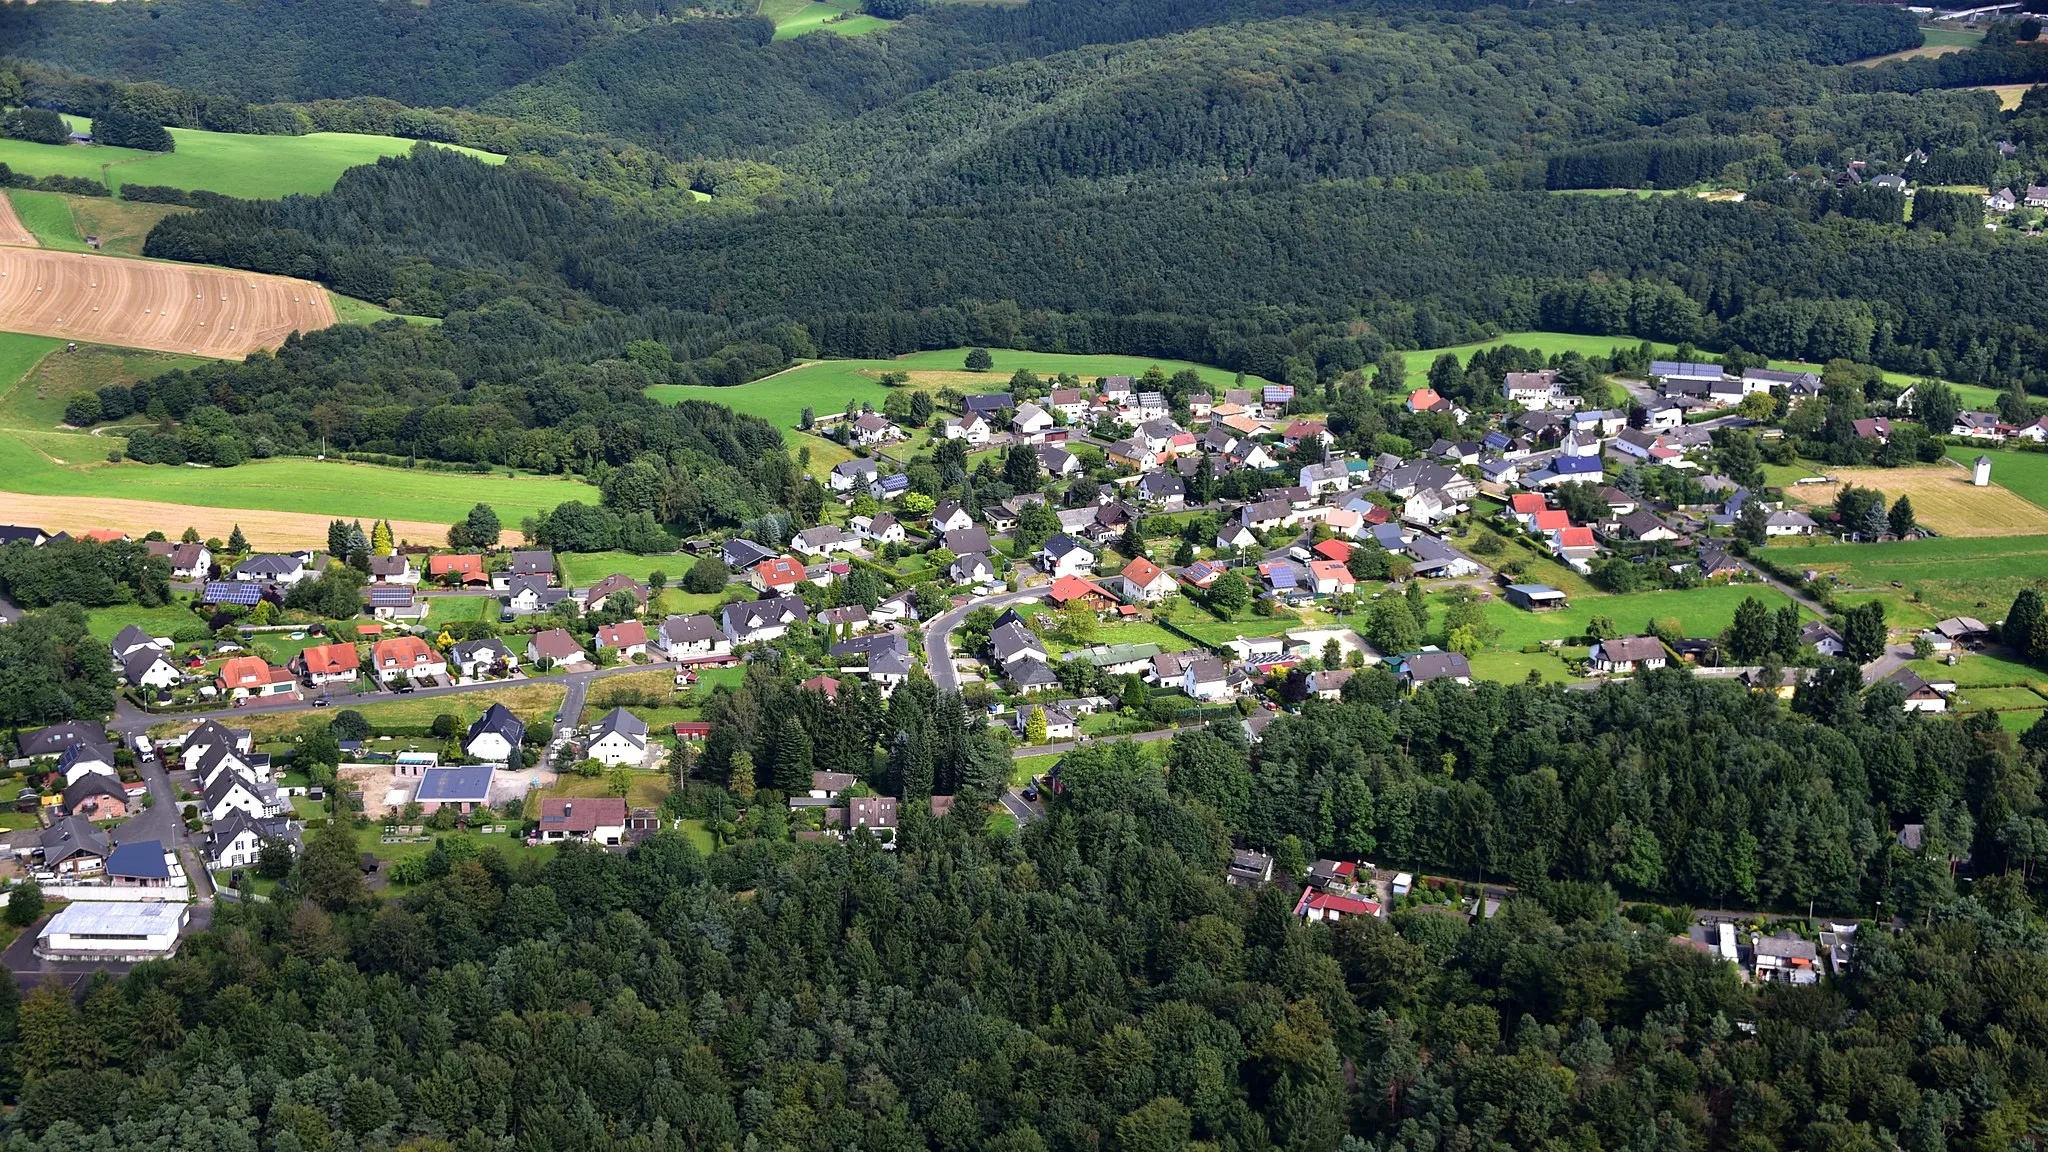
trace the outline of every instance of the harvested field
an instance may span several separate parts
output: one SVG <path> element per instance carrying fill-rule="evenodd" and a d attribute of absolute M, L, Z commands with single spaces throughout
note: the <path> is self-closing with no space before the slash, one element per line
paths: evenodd
<path fill-rule="evenodd" d="M 10 199 L 4 193 L 0 193 L 0 245 L 30 247 L 39 247 L 40 243 L 34 235 L 20 219 Z"/>
<path fill-rule="evenodd" d="M 276 349 L 293 331 L 314 331 L 337 322 L 325 290 L 312 282 L 192 266 L 16 248 L 0 248 L 0 328 L 59 338 L 236 359 L 258 349 Z"/>
<path fill-rule="evenodd" d="M 1952 465 L 1912 468 L 1841 468 L 1828 470 L 1838 481 L 1881 491 L 1889 503 L 1908 495 L 1918 522 L 1948 537 L 2032 536 L 2048 534 L 2048 511 L 1996 484 L 1982 488 L 1971 485 L 1968 471 Z M 1804 485 L 1787 490 L 1789 497 L 1811 505 L 1831 506 L 1840 488 L 1836 485 Z"/>
<path fill-rule="evenodd" d="M 175 537 L 188 525 L 196 529 L 202 537 L 227 538 L 238 524 L 253 547 L 294 548 L 313 546 L 325 540 L 331 516 L 249 509 L 218 509 L 160 502 L 96 497 L 37 496 L 8 493 L 4 498 L 8 516 L 20 522 L 42 525 L 48 531 L 82 532 L 102 528 L 116 529 L 139 537 L 154 529 Z M 417 541 L 445 540 L 448 524 L 423 521 L 391 520 L 395 538 Z M 516 529 L 501 533 L 501 545 L 516 547 L 524 538 Z"/>

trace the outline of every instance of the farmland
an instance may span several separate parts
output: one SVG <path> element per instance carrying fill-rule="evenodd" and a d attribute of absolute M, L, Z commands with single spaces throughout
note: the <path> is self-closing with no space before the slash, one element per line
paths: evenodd
<path fill-rule="evenodd" d="M 5 337 L 9 340 L 34 340 L 47 345 L 32 368 L 19 378 L 20 383 L 0 394 L 0 427 L 55 429 L 61 425 L 66 402 L 76 394 L 112 384 L 125 385 L 172 370 L 194 368 L 205 362 L 194 357 L 115 347 L 80 345 L 76 350 L 54 355 L 47 354 L 58 342 L 34 337 Z"/>
<path fill-rule="evenodd" d="M 313 195 L 330 190 L 344 170 L 410 151 L 417 142 L 397 137 L 347 133 L 315 133 L 303 136 L 261 136 L 171 128 L 177 150 L 168 154 L 101 146 L 35 144 L 17 140 L 0 140 L 0 162 L 30 176 L 59 175 L 103 180 L 117 192 L 122 184 L 146 184 L 215 192 L 248 199 L 274 199 L 293 194 Z M 458 148 L 489 163 L 501 163 L 504 157 Z M 69 117 L 76 126 L 90 125 L 84 118 Z"/>
<path fill-rule="evenodd" d="M 1833 468 L 1827 474 L 1845 484 L 1882 491 L 1888 502 L 1909 496 L 1917 521 L 1950 538 L 2048 535 L 2048 509 L 1996 484 L 1981 489 L 1970 484 L 1970 473 L 1961 467 L 1943 465 L 1917 468 Z M 1830 507 L 1841 487 L 1833 484 L 1814 484 L 1786 489 L 1789 497 L 1813 506 Z M 2034 473 L 2036 481 L 2048 481 L 2048 469 Z M 2024 467 L 2010 467 L 2009 472 L 2025 476 Z M 1994 463 L 1993 477 L 2003 479 Z"/>
<path fill-rule="evenodd" d="M 796 425 L 805 406 L 821 416 L 843 410 L 849 401 L 881 407 L 890 389 L 878 382 L 883 372 L 900 371 L 910 375 L 910 386 L 935 390 L 950 387 L 964 392 L 1004 390 L 1013 372 L 1024 368 L 1048 378 L 1064 371 L 1091 382 L 1101 376 L 1119 374 L 1139 375 L 1155 365 L 1168 374 L 1192 368 L 1215 388 L 1234 386 L 1235 374 L 1226 370 L 1177 361 L 1128 356 L 1043 353 L 1014 350 L 991 350 L 994 366 L 989 372 L 971 373 L 963 369 L 966 348 L 912 354 L 892 360 L 838 360 L 811 362 L 749 384 L 727 387 L 655 384 L 648 393 L 665 404 L 699 399 L 761 417 L 787 429 Z M 1243 386 L 1260 387 L 1267 381 L 1248 376 Z"/>
<path fill-rule="evenodd" d="M 23 248 L 0 248 L 0 327 L 61 338 L 236 359 L 258 349 L 275 349 L 294 331 L 312 331 L 336 323 L 325 290 L 309 281 L 184 265 Z"/>
<path fill-rule="evenodd" d="M 2000 616 L 2020 588 L 2048 574 L 2048 536 L 2019 536 L 2002 538 L 1949 538 L 1869 544 L 1842 544 L 1825 540 L 1810 545 L 1774 543 L 1766 554 L 1777 563 L 1796 568 L 1812 569 L 1836 580 L 1837 599 L 1852 601 L 1864 598 L 1844 593 L 1874 591 L 1900 609 L 1891 613 L 1895 621 L 1926 622 L 1955 614 Z M 1929 620 L 1912 620 L 1912 608 L 1921 607 Z"/>

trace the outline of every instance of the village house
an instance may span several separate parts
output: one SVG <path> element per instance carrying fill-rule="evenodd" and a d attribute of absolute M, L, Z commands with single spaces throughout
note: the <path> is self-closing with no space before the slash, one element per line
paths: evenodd
<path fill-rule="evenodd" d="M 110 821 L 124 819 L 128 813 L 130 798 L 124 786 L 116 777 L 100 773 L 88 773 L 64 788 L 61 794 L 61 811 L 66 815 L 78 816 L 94 821 Z"/>
<path fill-rule="evenodd" d="M 162 650 L 153 646 L 146 646 L 119 657 L 124 681 L 133 688 L 166 689 L 178 683 L 182 677 L 176 667 L 171 664 Z"/>
<path fill-rule="evenodd" d="M 948 579 L 956 584 L 981 584 L 995 580 L 995 571 L 987 556 L 977 551 L 958 555 L 948 567 Z"/>
<path fill-rule="evenodd" d="M 260 657 L 247 655 L 232 658 L 224 662 L 215 679 L 215 686 L 224 696 L 238 700 L 251 697 L 264 698 L 295 693 L 298 687 L 298 677 L 288 669 L 272 666 Z"/>
<path fill-rule="evenodd" d="M 289 666 L 306 684 L 317 687 L 333 683 L 352 683 L 357 679 L 360 662 L 358 650 L 353 643 L 334 642 L 310 646 L 294 656 Z"/>
<path fill-rule="evenodd" d="M 1070 575 L 1084 575 L 1091 572 L 1095 561 L 1095 554 L 1065 533 L 1055 533 L 1046 540 L 1036 554 L 1041 567 L 1047 573 L 1055 577 Z"/>
<path fill-rule="evenodd" d="M 729 644 L 771 641 L 785 635 L 791 625 L 809 621 L 808 607 L 800 596 L 781 596 L 724 606 L 722 612 L 722 629 Z"/>
<path fill-rule="evenodd" d="M 1667 664 L 1667 653 L 1661 641 L 1655 637 L 1635 636 L 1631 637 L 1611 638 L 1597 642 L 1590 650 L 1589 663 L 1595 670 L 1609 674 L 1628 674 L 1640 670 L 1656 670 Z"/>
<path fill-rule="evenodd" d="M 879 475 L 879 469 L 875 463 L 868 459 L 855 459 L 835 464 L 828 474 L 827 485 L 832 492 L 839 493 L 851 492 L 865 487 Z"/>
<path fill-rule="evenodd" d="M 471 759 L 494 764 L 509 764 L 525 738 L 525 724 L 500 703 L 495 702 L 467 728 L 463 750 Z"/>
<path fill-rule="evenodd" d="M 387 683 L 403 678 L 415 681 L 447 676 L 447 664 L 421 638 L 414 636 L 398 636 L 379 641 L 372 648 L 372 664 L 379 679 Z"/>
<path fill-rule="evenodd" d="M 855 516 L 848 525 L 865 539 L 877 544 L 902 544 L 907 538 L 906 531 L 894 515 L 882 513 L 871 518 Z"/>
<path fill-rule="evenodd" d="M 1565 406 L 1568 399 L 1562 385 L 1557 382 L 1557 373 L 1554 369 L 1530 372 L 1511 372 L 1504 375 L 1502 390 L 1506 402 L 1530 409 L 1547 409 Z"/>
<path fill-rule="evenodd" d="M 470 641 L 460 641 L 449 647 L 448 658 L 449 665 L 460 678 L 473 681 L 492 675 L 509 673 L 517 666 L 518 656 L 502 641 L 495 637 Z"/>
<path fill-rule="evenodd" d="M 503 610 L 510 615 L 530 615 L 548 611 L 568 594 L 567 590 L 553 587 L 547 575 L 520 575 L 509 579 L 504 586 Z"/>
<path fill-rule="evenodd" d="M 285 555 L 268 554 L 250 556 L 232 569 L 231 579 L 237 582 L 259 582 L 288 587 L 312 576 L 306 560 L 298 555 Z"/>
<path fill-rule="evenodd" d="M 1138 557 L 1125 566 L 1119 577 L 1124 599 L 1133 602 L 1157 602 L 1174 593 L 1176 589 L 1175 581 L 1159 567 L 1146 558 Z"/>
<path fill-rule="evenodd" d="M 621 659 L 628 660 L 647 654 L 648 636 L 645 624 L 638 620 L 627 620 L 601 626 L 596 631 L 595 638 L 596 648 L 616 651 Z"/>
<path fill-rule="evenodd" d="M 1472 677 L 1469 663 L 1464 655 L 1456 652 L 1425 651 L 1402 656 L 1396 664 L 1397 676 L 1403 684 L 1412 687 L 1439 680 L 1448 680 L 1468 687 Z"/>
<path fill-rule="evenodd" d="M 585 592 L 581 598 L 581 608 L 585 613 L 596 612 L 604 608 L 611 597 L 622 594 L 630 597 L 634 605 L 633 611 L 638 612 L 645 604 L 648 590 L 624 574 L 613 574 L 600 581 Z"/>
<path fill-rule="evenodd" d="M 427 572 L 428 579 L 437 584 L 452 584 L 465 587 L 488 584 L 491 578 L 484 572 L 483 557 L 478 554 L 448 554 L 429 557 Z"/>
<path fill-rule="evenodd" d="M 417 585 L 422 575 L 412 564 L 410 558 L 401 553 L 387 556 L 370 556 L 369 561 L 369 573 L 371 584 Z"/>
<path fill-rule="evenodd" d="M 511 553 L 507 567 L 492 575 L 492 584 L 495 589 L 502 591 L 509 587 L 510 582 L 514 577 L 525 576 L 544 577 L 549 584 L 555 583 L 556 575 L 553 553 L 542 550 L 518 550 Z"/>
<path fill-rule="evenodd" d="M 539 838 L 544 842 L 560 842 L 576 840 L 611 846 L 625 843 L 628 808 L 626 799 L 618 797 L 544 797 L 541 803 Z"/>
<path fill-rule="evenodd" d="M 445 806 L 466 814 L 487 806 L 494 770 L 487 764 L 462 766 L 439 766 L 426 768 L 421 774 L 414 798 L 424 813 L 430 815 Z"/>
<path fill-rule="evenodd" d="M 567 630 L 557 628 L 540 632 L 531 637 L 525 652 L 527 662 L 539 670 L 589 663 L 590 657 Z"/>
<path fill-rule="evenodd" d="M 806 570 L 802 563 L 792 558 L 776 556 L 756 564 L 749 573 L 749 583 L 758 591 L 765 594 L 787 593 L 806 579 Z"/>

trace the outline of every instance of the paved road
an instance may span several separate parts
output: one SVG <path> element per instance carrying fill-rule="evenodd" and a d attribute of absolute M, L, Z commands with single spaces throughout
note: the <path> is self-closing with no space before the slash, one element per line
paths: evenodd
<path fill-rule="evenodd" d="M 951 635 L 972 611 L 980 607 L 1001 607 L 1028 600 L 1042 599 L 1049 589 L 1042 587 L 1011 591 L 976 599 L 947 611 L 934 618 L 925 628 L 925 647 L 928 669 L 936 687 L 943 692 L 958 692 L 959 681 L 951 645 Z"/>

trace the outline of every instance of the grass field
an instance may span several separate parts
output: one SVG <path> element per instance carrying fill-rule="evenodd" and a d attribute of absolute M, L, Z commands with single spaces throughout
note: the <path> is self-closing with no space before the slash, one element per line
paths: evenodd
<path fill-rule="evenodd" d="M 812 362 L 753 383 L 731 387 L 656 385 L 648 393 L 666 404 L 696 398 L 762 417 L 786 429 L 796 425 L 805 406 L 820 416 L 842 411 L 849 401 L 870 403 L 880 410 L 890 390 L 879 383 L 879 375 L 890 370 L 910 373 L 911 386 L 934 389 L 953 387 L 965 392 L 1006 390 L 1009 377 L 1019 369 L 1028 369 L 1046 378 L 1068 371 L 1088 381 L 1111 374 L 1139 375 L 1155 364 L 1170 375 L 1183 369 L 1194 369 L 1215 388 L 1234 387 L 1235 373 L 1185 362 L 1128 356 L 1059 354 L 992 349 L 993 369 L 985 373 L 968 373 L 963 366 L 967 348 L 913 354 L 892 360 L 837 360 Z M 1247 376 L 1244 387 L 1263 387 L 1265 380 Z"/>
<path fill-rule="evenodd" d="M 893 22 L 857 12 L 858 4 L 848 0 L 761 0 L 757 13 L 772 20 L 776 26 L 774 38 L 778 40 L 791 38 L 821 29 L 845 36 L 858 36 L 887 27 Z"/>
<path fill-rule="evenodd" d="M 183 607 L 170 605 L 147 608 L 134 605 L 122 605 L 93 609 L 87 612 L 88 629 L 93 636 L 110 641 L 124 628 L 132 624 L 141 627 L 152 636 L 170 636 L 182 628 L 203 626 L 205 620 Z"/>
<path fill-rule="evenodd" d="M 1949 457 L 1970 468 L 1977 456 L 1984 455 L 1992 459 L 1991 479 L 1994 485 L 2005 488 L 2037 505 L 2048 508 L 2048 454 L 1997 450 L 1982 450 L 1972 447 L 1952 446 L 1948 451 Z"/>
<path fill-rule="evenodd" d="M 1990 619 L 2001 616 L 2021 587 L 2048 576 L 2048 535 L 2000 538 L 1947 538 L 1872 544 L 1818 543 L 1810 546 L 1774 543 L 1767 553 L 1774 561 L 1793 567 L 1811 569 L 1839 578 L 1838 598 L 1846 591 L 1874 592 L 1906 611 L 1893 611 L 1893 623 L 1922 623 L 1910 611 L 1918 607 L 1934 620 L 1963 613 Z M 1892 590 L 1894 580 L 1903 587 Z"/>
<path fill-rule="evenodd" d="M 1935 57 L 1977 46 L 1983 40 L 1984 34 L 1978 31 L 1942 28 L 1923 28 L 1924 42 L 1922 47 L 1852 61 L 1849 67 L 1869 67 L 1891 61 Z"/>
<path fill-rule="evenodd" d="M 330 289 L 327 294 L 336 316 L 337 323 L 370 325 L 384 320 L 397 318 L 405 320 L 409 323 L 427 326 L 439 326 L 442 322 L 441 318 L 393 313 L 378 305 L 334 292 Z"/>
<path fill-rule="evenodd" d="M 1842 482 L 1883 492 L 1888 502 L 1909 496 L 1916 520 L 1948 537 L 1995 537 L 2048 535 L 2048 509 L 1996 483 L 1981 489 L 1970 484 L 1970 473 L 1961 467 L 1939 465 L 1930 467 L 1829 469 L 1828 475 Z M 1787 488 L 1787 497 L 1812 506 L 1831 507 L 1841 487 L 1831 483 Z M 2007 469 L 2024 485 L 2031 479 L 2048 485 L 2048 468 L 2029 476 L 2022 465 Z M 2004 479 L 1994 463 L 1993 480 Z"/>
<path fill-rule="evenodd" d="M 22 221 L 45 247 L 57 251 L 87 252 L 96 250 L 106 254 L 140 256 L 148 231 L 163 217 L 192 210 L 180 206 L 121 201 L 110 198 L 78 196 L 13 188 L 6 193 Z M 95 250 L 83 241 L 86 236 L 97 236 L 102 243 Z"/>
<path fill-rule="evenodd" d="M 426 727 L 441 713 L 456 715 L 465 726 L 495 703 L 501 703 L 530 725 L 549 726 L 567 691 L 561 683 L 524 683 L 499 689 L 470 692 L 436 698 L 428 697 L 393 700 L 377 696 L 356 698 L 340 695 L 327 713 L 294 712 L 270 714 L 252 714 L 236 723 L 251 730 L 256 742 L 292 738 L 308 721 L 330 720 L 332 712 L 354 708 L 376 727 Z M 172 720 L 151 727 L 153 738 L 188 731 L 197 725 L 190 720 Z"/>
<path fill-rule="evenodd" d="M 0 162 L 30 176 L 61 175 L 104 180 L 117 191 L 122 184 L 147 184 L 216 192 L 241 198 L 272 199 L 294 194 L 314 195 L 330 190 L 344 170 L 410 151 L 416 142 L 396 137 L 348 133 L 316 133 L 304 136 L 260 136 L 171 128 L 177 149 L 169 154 L 100 146 L 34 144 L 16 140 L 0 140 Z M 491 164 L 502 163 L 504 157 L 458 148 Z M 74 125 L 89 126 L 89 119 L 67 117 Z"/>
<path fill-rule="evenodd" d="M 598 553 L 562 553 L 557 557 L 565 579 L 577 586 L 591 585 L 614 573 L 621 573 L 645 583 L 652 571 L 659 570 L 666 574 L 671 584 L 676 582 L 693 566 L 694 558 L 684 554 L 644 555 L 623 552 L 602 552 Z"/>
<path fill-rule="evenodd" d="M 2001 110 L 2012 111 L 2019 107 L 2026 92 L 2036 85 L 2028 83 L 1970 86 L 1968 90 L 1986 91 L 1993 93 L 1997 96 Z"/>
<path fill-rule="evenodd" d="M 113 384 L 127 384 L 177 369 L 191 369 L 208 362 L 196 357 L 94 345 L 80 345 L 76 351 L 45 355 L 15 386 L 0 394 L 0 427 L 55 429 L 62 423 L 63 412 L 71 396 Z"/>
<path fill-rule="evenodd" d="M 1692 589 L 1573 597 L 1567 609 L 1533 614 L 1496 599 L 1485 606 L 1487 620 L 1502 630 L 1494 649 L 1513 654 L 1524 646 L 1567 636 L 1584 635 L 1593 616 L 1608 616 L 1623 634 L 1641 634 L 1652 620 L 1675 620 L 1682 635 L 1697 638 L 1716 636 L 1731 624 L 1739 604 L 1752 596 L 1774 611 L 1791 600 L 1768 584 L 1706 586 Z"/>

